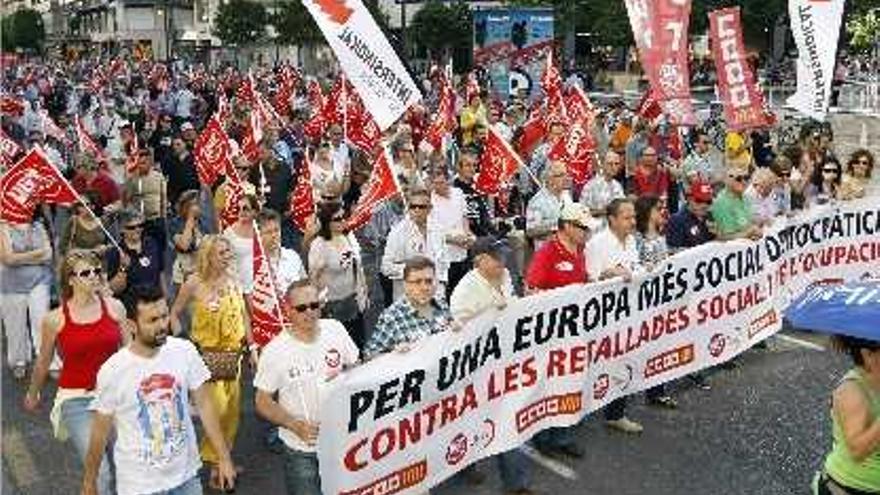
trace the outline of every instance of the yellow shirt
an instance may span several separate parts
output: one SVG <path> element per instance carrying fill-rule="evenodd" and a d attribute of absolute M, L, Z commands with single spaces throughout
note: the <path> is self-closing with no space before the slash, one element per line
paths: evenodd
<path fill-rule="evenodd" d="M 245 314 L 246 310 L 242 293 L 236 288 L 227 288 L 214 306 L 197 299 L 193 299 L 193 309 L 191 335 L 192 341 L 202 348 L 211 348 L 223 350 L 237 351 L 241 349 L 245 335 Z"/>

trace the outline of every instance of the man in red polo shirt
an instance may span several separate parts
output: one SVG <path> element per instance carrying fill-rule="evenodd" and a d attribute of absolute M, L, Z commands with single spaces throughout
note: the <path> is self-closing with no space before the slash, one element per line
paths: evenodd
<path fill-rule="evenodd" d="M 602 224 L 590 215 L 589 209 L 579 203 L 565 203 L 561 211 L 556 234 L 534 253 L 526 274 L 526 285 L 530 291 L 546 290 L 577 283 L 585 283 L 587 279 L 586 261 L 583 249 L 587 239 L 588 231 L 595 231 Z"/>
<path fill-rule="evenodd" d="M 80 154 L 75 157 L 75 174 L 72 181 L 72 185 L 75 190 L 81 194 L 91 191 L 96 192 L 100 200 L 99 207 L 108 213 L 115 210 L 118 210 L 121 204 L 119 187 L 113 179 L 96 164 L 92 158 L 84 154 Z"/>
<path fill-rule="evenodd" d="M 587 280 L 587 271 L 584 248 L 589 232 L 598 229 L 602 223 L 592 217 L 587 207 L 578 203 L 566 203 L 562 208 L 558 221 L 558 229 L 555 235 L 536 251 L 527 270 L 526 279 L 527 292 L 533 292 L 561 287 L 573 284 L 584 284 Z M 545 429 L 533 437 L 533 445 L 539 451 L 547 455 L 580 458 L 585 454 L 583 448 L 576 444 L 571 427 Z"/>

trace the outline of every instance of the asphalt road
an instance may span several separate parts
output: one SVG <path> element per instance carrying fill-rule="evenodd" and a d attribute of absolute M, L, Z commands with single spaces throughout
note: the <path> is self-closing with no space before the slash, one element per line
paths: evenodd
<path fill-rule="evenodd" d="M 767 350 L 753 350 L 744 354 L 736 370 L 715 370 L 710 377 L 712 391 L 697 390 L 686 383 L 674 384 L 672 391 L 679 401 L 679 409 L 671 411 L 645 406 L 641 394 L 631 398 L 629 416 L 643 423 L 646 431 L 638 436 L 628 436 L 606 429 L 598 417 L 590 417 L 578 430 L 577 437 L 588 453 L 583 459 L 558 461 L 539 458 L 532 463 L 533 489 L 542 494 L 593 493 L 624 495 L 735 494 L 787 495 L 808 493 L 808 484 L 829 446 L 828 394 L 847 367 L 847 360 L 833 352 L 811 349 L 774 337 Z M 71 446 L 56 441 L 51 435 L 47 407 L 36 417 L 20 409 L 23 387 L 14 382 L 8 372 L 2 377 L 2 477 L 4 494 L 76 494 L 82 470 Z M 284 492 L 281 458 L 262 447 L 262 428 L 253 414 L 252 395 L 248 390 L 238 442 L 234 451 L 235 460 L 245 468 L 237 494 L 278 494 Z M 436 490 L 441 495 L 467 493 L 478 495 L 502 493 L 494 462 L 481 462 L 480 469 L 488 478 L 479 488 L 453 483 Z M 824 340 L 799 334 L 800 339 Z"/>

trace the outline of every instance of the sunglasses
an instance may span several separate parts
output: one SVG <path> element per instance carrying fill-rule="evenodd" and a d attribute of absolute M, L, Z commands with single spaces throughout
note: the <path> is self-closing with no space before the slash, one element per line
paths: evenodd
<path fill-rule="evenodd" d="M 141 223 L 137 223 L 135 224 L 131 224 L 123 226 L 124 231 L 125 230 L 138 230 L 143 228 L 145 224 Z"/>
<path fill-rule="evenodd" d="M 836 174 L 834 175 L 838 174 L 838 170 L 836 169 L 823 169 L 822 171 L 823 173 Z"/>
<path fill-rule="evenodd" d="M 311 303 L 294 305 L 293 309 L 301 313 L 307 310 L 318 311 L 321 307 L 321 303 L 316 301 Z"/>
<path fill-rule="evenodd" d="M 425 210 L 430 209 L 430 205 L 424 204 L 410 204 L 410 209 L 415 210 Z"/>
<path fill-rule="evenodd" d="M 730 179 L 736 182 L 744 182 L 748 180 L 750 176 L 746 175 L 739 175 L 735 176 L 730 176 Z"/>
<path fill-rule="evenodd" d="M 81 271 L 73 272 L 73 275 L 79 278 L 86 278 L 94 276 L 96 277 L 101 274 L 101 268 L 92 268 L 90 269 L 86 269 Z"/>

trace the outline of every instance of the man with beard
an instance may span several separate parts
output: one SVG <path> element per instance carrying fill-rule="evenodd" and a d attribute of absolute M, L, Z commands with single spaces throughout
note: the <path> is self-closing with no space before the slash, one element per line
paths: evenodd
<path fill-rule="evenodd" d="M 92 409 L 95 413 L 83 477 L 82 493 L 88 495 L 97 494 L 97 473 L 112 427 L 116 433 L 114 452 L 117 492 L 123 494 L 172 493 L 176 495 L 192 495 L 203 493 L 198 473 L 201 466 L 195 432 L 189 409 L 189 394 L 193 396 L 205 433 L 219 456 L 218 468 L 222 488 L 234 489 L 236 473 L 211 400 L 205 387 L 211 374 L 191 342 L 170 336 L 168 305 L 159 287 L 143 287 L 136 290 L 127 305 L 127 315 L 132 323 L 133 340 L 107 360 L 99 371 Z"/>

